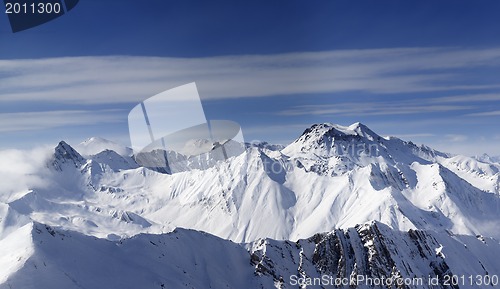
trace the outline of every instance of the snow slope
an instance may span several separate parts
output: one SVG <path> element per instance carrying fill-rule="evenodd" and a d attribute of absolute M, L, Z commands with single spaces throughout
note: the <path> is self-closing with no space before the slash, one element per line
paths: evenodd
<path fill-rule="evenodd" d="M 385 288 L 381 286 L 371 287 L 362 278 L 414 280 L 415 284 L 405 288 L 449 288 L 445 286 L 426 286 L 430 277 L 439 277 L 442 282 L 449 275 L 493 275 L 499 271 L 500 244 L 493 239 L 451 235 L 444 233 L 417 231 L 401 232 L 395 231 L 380 223 L 375 223 L 319 234 L 296 242 L 261 239 L 243 246 L 198 231 L 179 229 L 167 234 L 157 235 L 140 234 L 132 238 L 118 241 L 109 241 L 36 223 L 29 223 L 0 242 L 3 263 L 0 269 L 0 288 L 19 289 L 34 289 L 45 288 L 58 289 L 159 288 L 300 288 L 296 281 L 300 277 L 304 280 L 326 276 L 348 279 L 359 288 Z M 492 288 L 489 286 L 470 286 L 476 288 Z M 306 288 L 325 288 L 318 286 L 309 286 Z"/>
<path fill-rule="evenodd" d="M 7 266 L 0 267 L 0 288 L 38 289 L 43 288 L 59 289 L 82 288 L 94 289 L 125 288 L 234 288 L 256 288 L 260 284 L 254 276 L 248 253 L 244 248 L 236 244 L 203 233 L 180 229 L 166 235 L 138 235 L 130 239 L 113 242 L 103 239 L 99 239 L 74 232 L 55 229 L 39 223 L 30 223 L 19 229 L 15 236 L 0 241 L 2 260 Z"/>
<path fill-rule="evenodd" d="M 59 144 L 41 172 L 51 185 L 43 187 L 32 187 L 29 191 L 19 193 L 17 199 L 10 199 L 6 205 L 19 214 L 39 222 L 62 227 L 98 237 L 132 236 L 139 233 L 162 233 L 180 227 L 196 229 L 238 242 L 247 242 L 266 237 L 284 240 L 295 240 L 308 237 L 318 232 L 351 227 L 375 220 L 384 223 L 397 230 L 420 229 L 442 231 L 448 230 L 458 234 L 481 235 L 499 238 L 500 217 L 499 166 L 460 156 L 453 156 L 395 138 L 382 138 L 362 124 L 357 123 L 347 127 L 330 124 L 315 125 L 308 129 L 294 142 L 280 151 L 267 150 L 256 146 L 249 147 L 245 153 L 217 163 L 205 170 L 193 169 L 171 175 L 140 167 L 131 158 L 106 150 L 86 159 L 64 141 Z"/>
<path fill-rule="evenodd" d="M 83 155 L 88 156 L 96 155 L 103 151 L 107 150 L 111 150 L 122 156 L 131 156 L 133 153 L 132 149 L 121 145 L 111 141 L 98 137 L 93 137 L 86 140 L 75 146 L 79 153 Z"/>
<path fill-rule="evenodd" d="M 479 156 L 475 156 L 474 158 L 479 161 L 485 163 L 500 164 L 500 156 L 491 156 L 485 153 L 484 154 Z"/>
<path fill-rule="evenodd" d="M 396 138 L 380 136 L 361 123 L 345 126 L 326 123 L 312 126 L 287 147 L 258 144 L 248 145 L 245 152 L 221 161 L 211 159 L 209 154 L 189 159 L 179 173 L 171 174 L 169 167 L 142 168 L 127 149 L 102 139 L 93 138 L 77 146 L 84 154 L 62 141 L 50 152 L 35 160 L 32 154 L 0 161 L 1 173 L 10 177 L 0 189 L 0 288 L 161 288 L 161 284 L 176 288 L 184 286 L 200 288 L 289 288 L 286 281 L 293 272 L 317 277 L 324 273 L 336 275 L 363 272 L 380 276 L 423 276 L 432 272 L 469 274 L 500 274 L 498 266 L 500 229 L 500 164 L 476 158 L 451 155 Z M 163 158 L 167 155 L 184 158 L 174 152 L 154 151 L 148 157 Z M 214 269 L 196 269 L 200 262 Z M 3 164 L 17 168 L 12 173 Z M 156 248 L 159 242 L 165 243 L 161 250 Z M 229 241 L 247 244 L 240 246 Z M 192 230 L 174 230 L 180 227 Z"/>

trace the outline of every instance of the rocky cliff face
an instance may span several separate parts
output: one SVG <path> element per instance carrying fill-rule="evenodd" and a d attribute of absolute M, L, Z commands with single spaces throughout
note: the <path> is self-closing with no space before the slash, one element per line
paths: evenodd
<path fill-rule="evenodd" d="M 491 284 L 480 284 L 481 279 L 497 279 L 500 268 L 497 262 L 482 253 L 498 255 L 500 247 L 497 240 L 478 237 L 465 236 L 417 230 L 410 230 L 406 232 L 395 231 L 383 224 L 375 222 L 370 224 L 360 225 L 353 228 L 335 230 L 329 233 L 317 234 L 309 238 L 294 242 L 267 240 L 261 240 L 252 244 L 250 248 L 252 262 L 258 275 L 272 277 L 278 288 L 297 288 L 303 285 L 308 288 L 490 288 Z M 464 280 L 450 281 L 457 276 L 466 276 Z"/>

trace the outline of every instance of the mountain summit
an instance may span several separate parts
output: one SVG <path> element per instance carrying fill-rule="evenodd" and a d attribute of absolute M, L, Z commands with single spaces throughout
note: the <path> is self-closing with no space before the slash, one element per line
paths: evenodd
<path fill-rule="evenodd" d="M 374 132 L 365 125 L 358 122 L 346 127 L 329 123 L 316 124 L 305 130 L 303 134 L 288 146 L 282 150 L 283 154 L 295 159 L 302 165 L 312 171 L 322 174 L 338 175 L 346 173 L 357 167 L 365 167 L 371 164 L 388 164 L 392 166 L 399 164 L 410 164 L 414 162 L 425 164 L 436 162 L 438 157 L 446 158 L 450 155 L 429 148 L 425 146 L 417 146 L 411 142 L 404 141 L 394 137 L 382 137 Z"/>
<path fill-rule="evenodd" d="M 74 149 L 64 141 L 62 141 L 54 148 L 54 155 L 52 163 L 53 167 L 57 170 L 63 170 L 63 166 L 68 165 L 77 168 L 81 166 L 85 163 L 85 159 Z"/>
<path fill-rule="evenodd" d="M 337 228 L 347 228 L 374 220 L 384 223 L 397 230 L 419 229 L 424 230 L 447 230 L 455 233 L 499 237 L 498 232 L 490 229 L 499 224 L 499 169 L 493 164 L 482 163 L 463 156 L 459 158 L 396 138 L 380 136 L 361 123 L 345 126 L 324 123 L 311 126 L 291 144 L 279 151 L 267 150 L 258 146 L 249 146 L 245 153 L 231 157 L 227 161 L 215 162 L 206 169 L 188 168 L 183 172 L 172 175 L 139 167 L 132 158 L 127 159 L 108 149 L 86 160 L 65 142 L 60 143 L 55 151 L 54 157 L 66 180 L 71 179 L 75 186 L 72 190 L 66 182 L 64 190 L 83 191 L 81 202 L 99 203 L 98 208 L 78 208 L 79 214 L 88 214 L 100 229 L 116 211 L 133 213 L 141 218 L 141 223 L 152 224 L 145 229 L 132 221 L 129 233 L 124 223 L 120 234 L 127 235 L 143 231 L 152 232 L 162 227 L 185 227 L 208 232 L 238 242 L 248 242 L 259 238 L 290 239 L 294 240 Z M 36 221 L 59 224 L 49 211 L 32 213 Z M 88 227 L 84 230 L 105 238 L 109 233 L 105 230 Z M 462 168 L 473 163 L 480 169 L 467 171 Z M 37 202 L 43 200 L 41 189 L 33 188 L 38 190 L 38 198 L 30 201 Z M 39 204 L 30 204 L 34 209 Z M 274 220 L 270 227 L 268 220 Z"/>
<path fill-rule="evenodd" d="M 362 274 L 389 277 L 440 274 L 494 274 L 499 269 L 491 260 L 500 258 L 498 244 L 500 221 L 500 165 L 462 156 L 454 156 L 393 137 L 381 137 L 361 123 L 343 126 L 326 123 L 313 125 L 288 146 L 249 145 L 243 153 L 233 155 L 222 161 L 194 158 L 183 171 L 173 174 L 143 167 L 136 162 L 137 156 L 122 155 L 101 145 L 104 141 L 86 142 L 99 144 L 98 152 L 83 156 L 64 141 L 57 145 L 47 167 L 32 170 L 41 181 L 19 185 L 29 189 L 20 192 L 0 191 L 4 201 L 0 206 L 0 249 L 16 252 L 0 274 L 0 288 L 23 284 L 17 276 L 46 276 L 41 283 L 53 288 L 79 288 L 80 284 L 87 284 L 93 288 L 105 288 L 110 281 L 89 283 L 72 260 L 85 260 L 86 272 L 96 267 L 101 268 L 96 276 L 110 268 L 159 288 L 178 283 L 168 281 L 175 279 L 198 288 L 207 288 L 198 261 L 219 269 L 237 266 L 245 277 L 229 279 L 220 286 L 240 287 L 246 282 L 265 288 L 289 288 L 283 284 L 292 272 L 300 272 L 306 276 Z M 216 249 L 235 255 L 223 260 L 207 251 L 197 251 L 192 265 L 174 251 L 178 249 L 186 250 L 190 246 Z M 163 257 L 175 259 L 177 263 L 156 275 L 140 279 L 132 272 L 158 272 L 153 269 L 165 265 Z M 177 227 L 206 232 L 225 240 L 194 231 L 172 231 Z M 107 253 L 102 259 L 105 265 L 99 267 L 93 256 Z M 122 265 L 123 260 L 138 260 L 132 269 Z M 469 265 L 463 265 L 453 254 L 462 254 Z M 160 158 L 175 152 L 155 151 Z M 88 254 L 79 254 L 82 245 Z M 201 160 L 211 166 L 199 166 Z M 51 286 L 54 281 L 64 287 Z"/>

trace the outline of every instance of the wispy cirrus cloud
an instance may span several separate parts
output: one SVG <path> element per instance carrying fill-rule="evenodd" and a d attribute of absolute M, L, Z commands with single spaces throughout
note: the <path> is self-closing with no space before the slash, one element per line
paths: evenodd
<path fill-rule="evenodd" d="M 127 140 L 127 112 L 137 103 L 164 90 L 195 81 L 203 100 L 229 100 L 225 102 L 214 102 L 217 111 L 232 110 L 230 99 L 239 99 L 247 105 L 240 105 L 230 114 L 248 128 L 245 132 L 253 137 L 273 141 L 273 137 L 281 139 L 293 139 L 302 128 L 282 125 L 296 123 L 307 128 L 311 123 L 324 121 L 347 124 L 360 120 L 371 126 L 374 122 L 379 132 L 403 133 L 431 144 L 436 135 L 460 134 L 457 124 L 464 126 L 477 125 L 468 134 L 467 142 L 453 142 L 451 137 L 442 137 L 449 144 L 471 143 L 474 135 L 493 128 L 484 122 L 494 123 L 490 118 L 497 118 L 500 114 L 496 109 L 500 102 L 500 80 L 491 76 L 492 72 L 500 70 L 500 47 L 491 49 L 437 48 L 409 48 L 344 50 L 263 55 L 228 56 L 196 58 L 141 57 L 137 56 L 77 57 L 0 60 L 0 130 L 7 146 L 11 148 L 21 134 L 28 143 L 31 131 L 44 130 L 40 135 L 49 139 L 59 138 L 63 130 L 76 138 L 81 125 L 87 126 L 87 135 L 81 137 L 116 135 L 120 139 Z M 122 110 L 108 110 L 104 108 L 118 108 Z M 31 112 L 40 109 L 48 110 L 41 112 Z M 494 146 L 485 148 L 493 151 Z"/>
<path fill-rule="evenodd" d="M 481 117 L 496 116 L 500 116 L 500 110 L 495 110 L 497 111 L 490 111 L 474 113 L 467 114 L 467 116 L 476 117 Z"/>
<path fill-rule="evenodd" d="M 122 103 L 137 102 L 166 89 L 190 82 L 196 81 L 204 98 L 257 97 L 275 95 L 342 92 L 353 91 L 394 94 L 399 93 L 500 88 L 500 81 L 478 83 L 456 80 L 463 79 L 461 69 L 466 68 L 500 66 L 500 48 L 487 49 L 433 48 L 395 48 L 388 49 L 346 50 L 318 52 L 308 52 L 268 55 L 229 56 L 198 58 L 139 57 L 133 56 L 87 57 L 75 57 L 40 59 L 0 60 L 0 102 L 11 101 L 46 101 L 83 104 Z"/>
<path fill-rule="evenodd" d="M 459 134 L 447 134 L 443 137 L 446 137 L 449 141 L 454 142 L 463 142 L 467 140 L 469 138 L 465 135 Z"/>
<path fill-rule="evenodd" d="M 475 108 L 474 106 L 468 105 L 428 105 L 426 104 L 397 100 L 390 102 L 367 102 L 363 103 L 353 102 L 324 105 L 304 105 L 281 111 L 276 114 L 288 116 L 311 115 L 324 115 L 347 116 L 354 116 L 358 115 L 371 116 L 396 115 L 421 114 L 467 110 Z"/>
<path fill-rule="evenodd" d="M 473 102 L 493 102 L 500 101 L 500 92 L 496 93 L 492 93 L 474 94 L 468 94 L 451 96 L 441 97 L 437 97 L 430 100 L 430 102 L 437 103 L 450 103 Z"/>
<path fill-rule="evenodd" d="M 122 110 L 112 109 L 110 110 L 99 110 L 95 111 L 75 110 L 41 111 L 43 112 L 26 112 L 4 113 L 0 113 L 0 133 L 25 131 L 42 130 L 60 127 L 68 127 L 82 125 L 109 123 L 115 123 L 123 121 L 123 116 L 124 114 Z"/>

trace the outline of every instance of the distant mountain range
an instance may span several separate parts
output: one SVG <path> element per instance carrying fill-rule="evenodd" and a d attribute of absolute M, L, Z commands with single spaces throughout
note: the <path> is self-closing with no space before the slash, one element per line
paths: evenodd
<path fill-rule="evenodd" d="M 337 281 L 360 278 L 422 280 L 437 276 L 442 282 L 438 285 L 420 284 L 396 288 L 493 288 L 482 284 L 447 285 L 442 283 L 453 275 L 492 277 L 500 274 L 500 229 L 500 164 L 496 158 L 455 156 L 392 137 L 381 137 L 361 123 L 343 126 L 326 123 L 313 125 L 287 147 L 265 143 L 247 144 L 244 153 L 232 154 L 227 161 L 215 161 L 209 155 L 190 157 L 177 153 L 158 150 L 144 153 L 146 157 L 158 160 L 158 166 L 144 168 L 130 149 L 100 138 L 93 138 L 73 147 L 61 141 L 35 174 L 43 180 L 41 184 L 20 185 L 17 192 L 0 190 L 0 257 L 0 288 L 304 288 L 298 285 L 330 276 Z M 165 160 L 172 157 L 183 160 L 173 175 Z M 374 288 L 357 279 L 358 288 Z M 329 288 L 323 282 L 306 288 Z"/>

